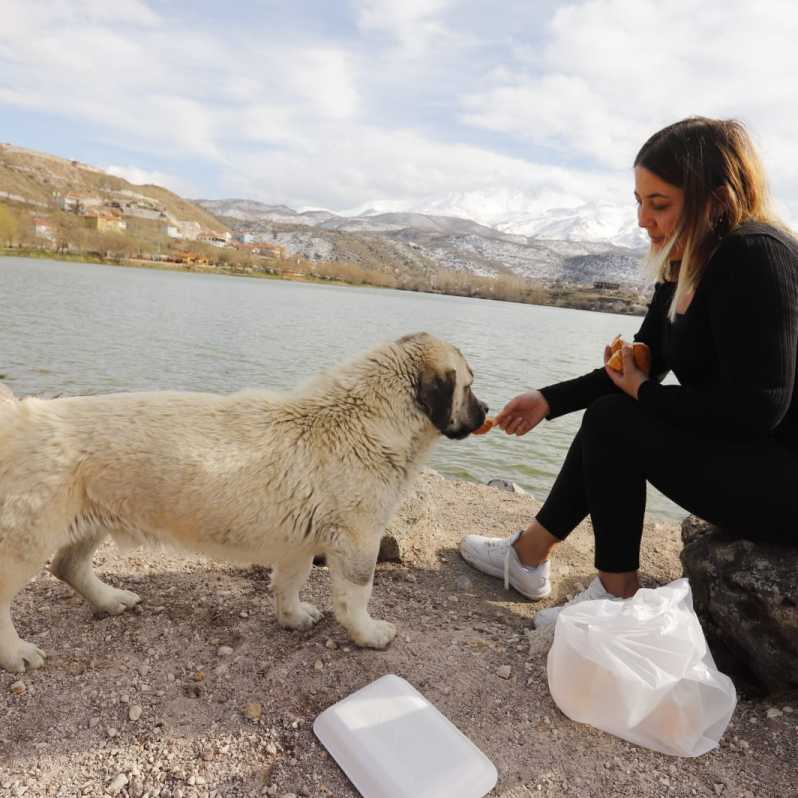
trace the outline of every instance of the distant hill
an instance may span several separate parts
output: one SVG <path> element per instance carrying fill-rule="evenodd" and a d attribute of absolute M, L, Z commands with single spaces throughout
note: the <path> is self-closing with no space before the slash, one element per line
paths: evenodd
<path fill-rule="evenodd" d="M 0 144 L 0 199 L 27 205 L 42 211 L 63 207 L 64 198 L 71 194 L 92 201 L 97 200 L 104 205 L 116 204 L 132 206 L 162 214 L 167 223 L 181 222 L 195 223 L 205 230 L 219 234 L 229 233 L 229 228 L 214 215 L 162 187 L 154 185 L 135 185 L 122 178 L 111 175 L 98 168 L 79 162 L 9 144 Z"/>
<path fill-rule="evenodd" d="M 196 199 L 195 203 L 223 219 L 239 236 L 280 246 L 287 254 L 313 261 L 349 262 L 387 271 L 399 269 L 405 272 L 428 273 L 439 268 L 465 276 L 517 278 L 550 284 L 561 283 L 588 286 L 598 283 L 615 283 L 635 289 L 642 284 L 640 262 L 644 249 L 618 245 L 609 240 L 580 240 L 574 237 L 578 230 L 606 232 L 614 238 L 612 225 L 601 226 L 569 215 L 571 225 L 553 225 L 554 221 L 564 222 L 562 211 L 555 212 L 542 228 L 557 229 L 561 237 L 524 234 L 481 224 L 468 218 L 413 212 L 378 212 L 373 206 L 356 216 L 339 215 L 327 210 L 296 211 L 284 205 L 271 205 L 243 199 L 215 200 Z"/>

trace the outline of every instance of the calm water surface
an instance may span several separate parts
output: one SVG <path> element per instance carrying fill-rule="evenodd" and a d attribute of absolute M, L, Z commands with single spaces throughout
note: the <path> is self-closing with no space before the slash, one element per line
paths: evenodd
<path fill-rule="evenodd" d="M 72 395 L 101 392 L 172 389 L 226 392 L 246 387 L 287 388 L 309 376 L 380 341 L 424 329 L 460 346 L 475 371 L 474 392 L 495 411 L 519 392 L 582 374 L 602 363 L 603 344 L 619 333 L 631 338 L 641 319 L 627 316 L 380 289 L 345 287 L 16 258 L 0 258 L 0 375 L 16 394 Z M 495 433 L 459 442 L 441 440 L 429 463 L 446 475 L 482 482 L 495 477 L 511 478 L 541 500 L 547 495 L 579 423 L 581 412 L 542 424 L 522 439 Z M 651 488 L 648 514 L 664 519 L 682 518 L 685 513 Z"/>

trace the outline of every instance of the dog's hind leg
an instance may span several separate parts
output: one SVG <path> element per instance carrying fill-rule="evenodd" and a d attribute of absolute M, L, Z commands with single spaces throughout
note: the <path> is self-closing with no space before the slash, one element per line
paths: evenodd
<path fill-rule="evenodd" d="M 322 612 L 312 604 L 300 601 L 299 592 L 306 582 L 312 567 L 313 557 L 312 553 L 299 553 L 290 559 L 280 560 L 272 569 L 272 588 L 277 619 L 282 626 L 294 629 L 304 629 L 312 626 L 322 618 Z"/>
<path fill-rule="evenodd" d="M 118 615 L 142 601 L 138 595 L 129 591 L 115 588 L 101 581 L 94 572 L 92 566 L 92 557 L 95 550 L 107 535 L 107 530 L 96 530 L 78 540 L 65 546 L 58 551 L 50 567 L 51 573 L 68 584 L 91 604 L 97 614 Z"/>
<path fill-rule="evenodd" d="M 330 572 L 335 614 L 337 619 L 347 630 L 352 640 L 359 646 L 380 649 L 386 648 L 396 635 L 396 627 L 389 622 L 372 618 L 368 612 L 368 603 L 372 592 L 373 580 L 380 540 L 378 535 L 375 545 L 369 545 L 368 549 L 343 550 L 335 549 L 327 552 L 327 560 Z"/>
<path fill-rule="evenodd" d="M 13 624 L 10 609 L 14 597 L 37 571 L 44 566 L 47 558 L 47 552 L 41 548 L 37 551 L 26 550 L 24 558 L 15 553 L 9 552 L 0 535 L 0 667 L 12 672 L 24 672 L 26 667 L 33 669 L 41 667 L 45 660 L 45 653 L 35 645 L 20 638 Z"/>

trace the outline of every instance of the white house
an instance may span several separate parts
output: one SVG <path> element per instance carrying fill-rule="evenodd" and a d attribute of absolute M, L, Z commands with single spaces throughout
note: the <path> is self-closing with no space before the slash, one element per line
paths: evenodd
<path fill-rule="evenodd" d="M 34 232 L 35 236 L 54 242 L 56 238 L 55 229 L 49 219 L 42 217 L 34 217 L 33 221 L 34 227 Z"/>

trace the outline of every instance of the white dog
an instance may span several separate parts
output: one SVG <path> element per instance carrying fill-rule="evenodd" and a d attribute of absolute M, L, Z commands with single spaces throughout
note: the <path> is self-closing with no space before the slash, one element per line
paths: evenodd
<path fill-rule="evenodd" d="M 42 666 L 44 654 L 38 647 L 19 638 L 9 613 L 13 597 L 55 552 L 51 570 L 101 612 L 117 614 L 141 601 L 136 594 L 103 584 L 92 570 L 92 554 L 107 533 L 135 542 L 160 541 L 228 561 L 272 565 L 275 612 L 282 626 L 305 629 L 321 618 L 319 609 L 298 599 L 316 554 L 326 555 L 331 577 L 335 615 L 357 645 L 384 649 L 397 633 L 392 623 L 371 618 L 367 609 L 382 532 L 423 458 L 438 437 L 463 438 L 482 424 L 488 408 L 471 393 L 472 372 L 458 349 L 423 332 L 381 346 L 284 396 L 252 389 L 229 395 L 162 392 L 19 401 L 0 385 L 0 666 L 13 672 Z"/>

